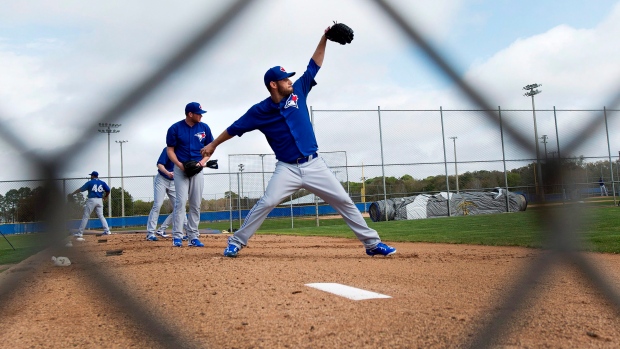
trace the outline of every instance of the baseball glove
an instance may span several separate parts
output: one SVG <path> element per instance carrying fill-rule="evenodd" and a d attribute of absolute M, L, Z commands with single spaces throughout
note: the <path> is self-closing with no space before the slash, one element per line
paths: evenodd
<path fill-rule="evenodd" d="M 208 160 L 205 166 L 206 167 L 213 169 L 218 169 L 218 165 L 217 161 L 219 161 L 216 159 L 214 160 Z"/>
<path fill-rule="evenodd" d="M 201 172 L 203 168 L 197 161 L 192 160 L 184 163 L 183 163 L 185 175 L 190 178 L 197 174 Z"/>
<path fill-rule="evenodd" d="M 74 202 L 75 202 L 75 198 L 73 194 L 68 194 L 67 197 L 67 201 L 71 203 Z"/>
<path fill-rule="evenodd" d="M 340 43 L 341 45 L 350 44 L 354 37 L 354 33 L 352 29 L 346 25 L 342 23 L 336 23 L 334 20 L 334 25 L 330 27 L 330 28 L 325 34 L 328 40 Z"/>

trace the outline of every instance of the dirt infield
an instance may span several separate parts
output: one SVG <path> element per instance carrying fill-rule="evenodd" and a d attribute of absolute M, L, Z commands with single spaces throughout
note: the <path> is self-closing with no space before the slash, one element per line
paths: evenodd
<path fill-rule="evenodd" d="M 221 257 L 227 235 L 204 235 L 205 248 L 172 248 L 170 240 L 146 242 L 143 234 L 116 234 L 106 237 L 86 236 L 86 240 L 62 251 L 73 263 L 67 267 L 54 267 L 48 250 L 38 256 L 50 260 L 39 267 L 32 258 L 0 274 L 0 282 L 18 274 L 26 279 L 24 286 L 9 299 L 0 317 L 3 348 L 97 348 L 158 347 L 153 335 L 164 328 L 141 328 L 126 308 L 119 306 L 109 288 L 99 289 L 90 277 L 99 270 L 116 280 L 126 292 L 122 298 L 142 302 L 153 318 L 158 319 L 192 347 L 229 348 L 450 348 L 465 346 L 487 318 L 498 311 L 498 300 L 505 296 L 522 267 L 541 251 L 522 248 L 410 243 L 393 243 L 399 252 L 393 257 L 368 257 L 357 240 L 325 238 L 256 235 L 236 259 Z M 528 302 L 529 307 L 514 317 L 511 329 L 496 343 L 499 348 L 620 348 L 620 318 L 610 305 L 571 268 L 559 265 L 550 277 L 536 286 L 537 296 Z M 305 286 L 321 282 L 342 284 L 387 295 L 393 298 L 355 301 Z M 617 289 L 620 278 L 620 255 L 590 254 L 596 265 L 612 279 Z M 107 256 L 106 251 L 122 248 L 122 254 Z M 81 252 L 93 257 L 87 260 Z"/>

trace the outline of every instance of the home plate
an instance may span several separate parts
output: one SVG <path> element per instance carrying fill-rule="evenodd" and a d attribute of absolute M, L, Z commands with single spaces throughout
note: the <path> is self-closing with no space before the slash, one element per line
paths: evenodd
<path fill-rule="evenodd" d="M 314 288 L 330 293 L 347 298 L 353 300 L 360 300 L 380 298 L 393 298 L 389 296 L 369 291 L 345 285 L 336 283 L 311 283 L 304 286 L 306 286 Z"/>

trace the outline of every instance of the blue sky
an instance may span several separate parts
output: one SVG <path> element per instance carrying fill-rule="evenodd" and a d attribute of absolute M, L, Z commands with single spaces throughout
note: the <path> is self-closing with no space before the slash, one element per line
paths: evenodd
<path fill-rule="evenodd" d="M 486 60 L 518 39 L 526 38 L 543 33 L 559 25 L 567 25 L 576 29 L 593 28 L 607 16 L 617 2 L 609 0 L 593 1 L 574 0 L 570 1 L 532 0 L 516 1 L 499 0 L 495 1 L 474 0 L 458 2 L 459 14 L 451 18 L 451 28 L 446 35 L 435 39 L 432 43 L 449 61 L 459 71 L 464 73 L 472 63 Z M 415 63 L 429 66 L 424 56 L 414 49 L 411 57 L 403 47 L 402 54 L 392 56 L 391 64 L 410 71 L 416 68 Z M 404 76 L 424 74 L 423 81 L 431 81 L 434 86 L 445 86 L 450 85 L 433 70 L 422 70 L 408 75 L 395 70 L 394 76 Z M 410 79 L 402 79 L 401 84 L 416 83 Z"/>
<path fill-rule="evenodd" d="M 119 137 L 127 139 L 125 159 L 126 164 L 138 164 L 149 153 L 155 161 L 161 150 L 167 127 L 182 117 L 182 108 L 188 101 L 198 101 L 207 106 L 210 125 L 217 135 L 253 104 L 267 96 L 261 82 L 265 69 L 281 64 L 291 71 L 303 71 L 325 27 L 337 20 L 350 25 L 357 33 L 352 45 L 329 44 L 325 61 L 309 103 L 315 109 L 394 109 L 465 108 L 473 106 L 443 76 L 438 74 L 371 2 L 356 0 L 327 0 L 305 1 L 265 0 L 256 2 L 208 47 L 120 120 L 109 120 L 124 123 Z M 210 21 L 228 2 L 186 1 L 183 7 L 173 0 L 155 0 L 145 4 L 117 1 L 97 2 L 32 0 L 28 1 L 9 0 L 4 2 L 0 19 L 0 127 L 11 129 L 37 152 L 55 154 L 71 143 L 98 113 L 150 73 L 201 25 Z M 522 96 L 522 87 L 531 83 L 543 83 L 543 93 L 537 97 L 537 107 L 600 108 L 620 86 L 619 54 L 612 44 L 620 34 L 620 13 L 617 1 L 516 1 L 440 0 L 424 2 L 392 1 L 403 15 L 416 23 L 440 51 L 447 54 L 465 80 L 484 88 L 492 104 L 505 108 L 528 109 L 532 103 Z M 97 133 L 82 153 L 72 155 L 76 162 L 66 170 L 66 176 L 83 176 L 84 169 L 102 168 L 98 159 L 107 154 L 105 139 Z M 254 132 L 226 145 L 218 156 L 223 159 L 232 154 L 253 150 L 266 153 L 271 151 L 261 134 Z M 0 141 L 0 163 L 9 163 L 25 153 Z M 0 180 L 29 178 L 35 174 L 33 170 L 12 169 L 0 175 Z M 155 167 L 129 166 L 124 169 L 126 175 L 149 175 Z M 335 147 L 328 139 L 321 147 L 327 149 Z M 118 149 L 113 148 L 112 158 L 118 158 Z M 45 135 L 43 142 L 32 134 Z M 435 155 L 432 149 L 421 149 Z"/>
<path fill-rule="evenodd" d="M 578 29 L 593 27 L 603 20 L 617 2 L 609 0 L 581 1 L 572 0 L 562 1 L 542 0 L 538 1 L 528 0 L 517 1 L 503 0 L 494 1 L 467 1 L 457 21 L 455 29 L 445 45 L 457 48 L 459 57 L 464 60 L 469 61 L 487 58 L 496 52 L 509 45 L 519 38 L 524 38 L 539 34 L 559 25 L 568 25 Z"/>

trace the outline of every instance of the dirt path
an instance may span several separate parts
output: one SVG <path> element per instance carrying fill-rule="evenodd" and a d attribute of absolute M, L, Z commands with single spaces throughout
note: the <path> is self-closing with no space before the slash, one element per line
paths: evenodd
<path fill-rule="evenodd" d="M 489 316 L 497 312 L 498 299 L 504 297 L 523 266 L 541 251 L 522 248 L 410 243 L 395 243 L 399 254 L 389 258 L 367 257 L 357 240 L 324 238 L 256 235 L 236 260 L 221 257 L 227 235 L 204 235 L 205 248 L 173 248 L 170 241 L 145 242 L 143 234 L 116 234 L 106 238 L 87 236 L 85 242 L 64 251 L 73 263 L 68 267 L 54 267 L 50 261 L 38 266 L 29 260 L 0 274 L 0 282 L 15 276 L 24 276 L 24 285 L 5 303 L 0 318 L 3 346 L 12 348 L 107 347 L 158 347 L 153 334 L 165 328 L 149 328 L 146 332 L 135 323 L 127 308 L 118 306 L 113 297 L 140 301 L 153 319 L 159 320 L 194 347 L 234 348 L 453 348 L 465 345 Z M 536 286 L 536 297 L 529 300 L 528 307 L 511 321 L 512 327 L 497 343 L 500 348 L 568 347 L 591 348 L 620 348 L 620 319 L 609 304 L 573 270 L 560 265 L 551 276 Z M 392 296 L 387 299 L 352 300 L 308 287 L 307 283 L 337 283 Z M 620 290 L 620 256 L 600 254 L 589 255 Z M 98 288 L 91 277 L 101 270 L 125 287 L 126 295 L 117 297 L 109 288 Z M 124 249 L 122 256 L 106 256 L 105 250 Z"/>

